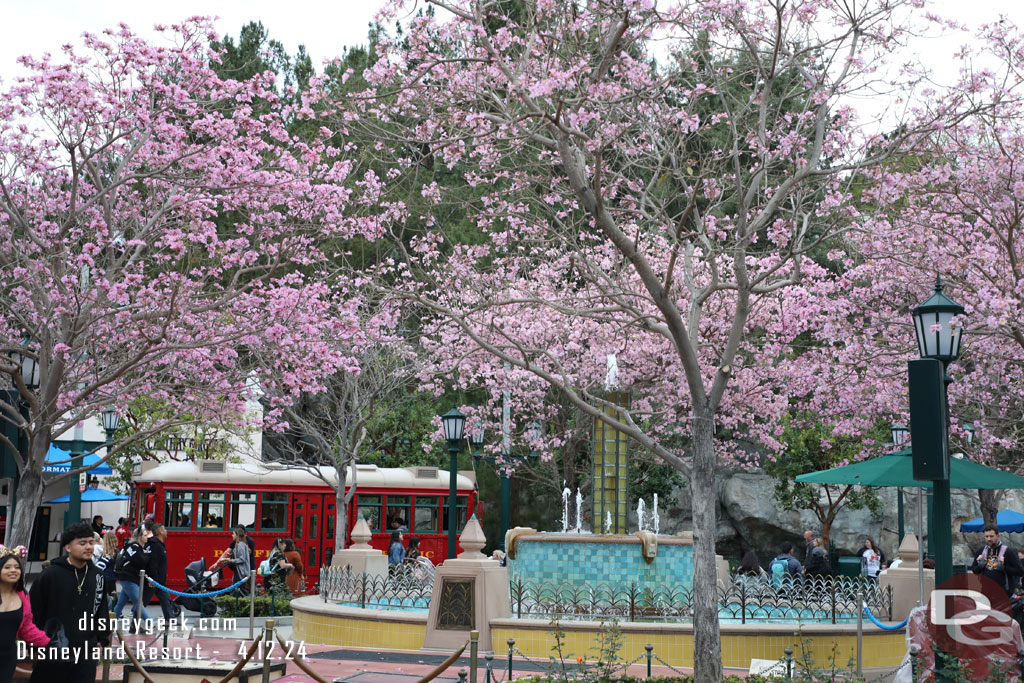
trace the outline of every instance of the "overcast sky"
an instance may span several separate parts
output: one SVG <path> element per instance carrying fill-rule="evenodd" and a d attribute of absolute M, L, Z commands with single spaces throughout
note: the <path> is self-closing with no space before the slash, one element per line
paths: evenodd
<path fill-rule="evenodd" d="M 0 79 L 8 82 L 22 70 L 16 63 L 17 57 L 24 54 L 58 53 L 63 43 L 80 43 L 79 36 L 86 31 L 97 33 L 122 21 L 141 34 L 152 34 L 152 26 L 158 23 L 169 24 L 194 15 L 217 16 L 216 26 L 219 33 L 236 36 L 245 23 L 256 20 L 266 25 L 271 37 L 282 42 L 289 54 L 294 54 L 300 43 L 305 44 L 316 66 L 340 53 L 345 46 L 365 44 L 368 25 L 383 0 L 341 0 L 310 2 L 306 0 L 172 0 L 166 4 L 133 0 L 0 0 L 0 15 L 3 19 L 3 28 L 0 32 Z M 1017 0 L 934 0 L 928 8 L 936 13 L 974 27 L 1005 14 L 1019 26 L 1024 26 L 1024 4 Z M 921 59 L 937 71 L 938 80 L 951 84 L 957 71 L 951 55 L 971 37 L 960 34 L 942 39 L 921 40 L 913 46 L 910 57 Z"/>

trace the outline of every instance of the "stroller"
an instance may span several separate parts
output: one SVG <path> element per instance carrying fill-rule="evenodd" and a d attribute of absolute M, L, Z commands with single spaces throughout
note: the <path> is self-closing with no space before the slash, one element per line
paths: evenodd
<path fill-rule="evenodd" d="M 217 611 L 217 606 L 214 599 L 203 596 L 215 586 L 220 574 L 221 569 L 211 572 L 206 569 L 205 558 L 201 558 L 186 565 L 184 572 L 188 587 L 185 591 L 190 594 L 178 596 L 173 602 L 188 610 L 198 612 L 204 617 L 213 617 Z"/>

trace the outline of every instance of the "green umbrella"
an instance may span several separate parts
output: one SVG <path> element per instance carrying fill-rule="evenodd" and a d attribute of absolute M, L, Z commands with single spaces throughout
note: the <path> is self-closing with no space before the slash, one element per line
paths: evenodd
<path fill-rule="evenodd" d="M 910 450 L 904 450 L 837 468 L 798 475 L 796 481 L 802 483 L 808 483 L 873 486 L 878 487 L 918 487 L 931 490 L 932 482 L 913 480 L 913 460 Z M 1024 477 L 978 464 L 961 458 L 950 458 L 950 488 L 969 489 L 1024 489 Z"/>

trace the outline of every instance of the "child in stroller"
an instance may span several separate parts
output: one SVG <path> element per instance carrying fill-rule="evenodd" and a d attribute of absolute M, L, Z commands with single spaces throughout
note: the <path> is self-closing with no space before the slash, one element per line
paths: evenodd
<path fill-rule="evenodd" d="M 202 597 L 216 586 L 222 570 L 208 571 L 206 567 L 205 558 L 201 558 L 186 565 L 184 572 L 188 587 L 186 591 L 189 595 L 178 596 L 174 602 L 191 611 L 198 612 L 205 617 L 211 617 L 216 614 L 217 606 L 213 598 Z"/>

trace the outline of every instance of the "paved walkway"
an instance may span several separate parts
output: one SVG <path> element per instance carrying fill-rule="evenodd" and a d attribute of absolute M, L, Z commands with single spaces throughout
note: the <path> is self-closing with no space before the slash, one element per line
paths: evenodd
<path fill-rule="evenodd" d="M 303 643 L 303 650 L 293 653 L 299 655 L 303 651 L 310 667 L 326 680 L 356 683 L 412 683 L 441 664 L 451 653 L 384 649 L 374 650 Z M 230 631 L 220 630 L 215 633 L 204 633 L 193 629 L 168 635 L 167 646 L 172 655 L 175 648 L 193 661 L 197 659 L 222 663 L 237 662 L 250 645 L 248 620 L 239 620 L 240 626 Z M 549 661 L 532 660 L 516 657 L 513 661 L 513 679 L 546 673 L 550 665 Z M 125 636 L 128 647 L 157 655 L 163 644 L 162 636 L 132 636 Z M 463 656 L 438 678 L 441 683 L 457 683 L 459 670 L 469 670 L 469 657 Z M 313 683 L 314 679 L 305 674 L 292 662 L 287 661 L 286 676 L 280 680 L 286 683 Z M 507 677 L 507 658 L 499 654 L 492 658 L 494 681 L 503 683 Z M 287 642 L 291 635 L 291 617 L 275 619 L 275 631 Z M 675 669 L 663 666 L 653 666 L 653 676 L 673 676 L 682 672 L 691 673 L 692 669 Z M 641 678 L 646 675 L 646 664 L 633 664 L 625 672 Z M 864 670 L 868 679 L 887 673 L 880 681 L 886 683 L 891 679 L 891 671 Z M 480 656 L 478 682 L 485 683 L 486 657 Z M 121 681 L 122 665 L 111 666 L 110 681 Z M 270 660 L 278 663 L 283 659 L 280 646 L 276 644 Z M 256 618 L 253 630 L 256 635 L 262 632 L 265 619 Z M 746 669 L 726 669 L 725 674 L 747 675 Z M 190 620 L 198 621 L 198 615 L 187 613 Z"/>
<path fill-rule="evenodd" d="M 329 681 L 350 681 L 354 683 L 412 683 L 441 664 L 450 653 L 383 649 L 373 650 L 303 643 L 306 661 L 320 676 Z M 175 649 L 189 658 L 220 662 L 236 662 L 248 647 L 248 623 L 232 631 L 216 633 L 182 632 L 168 635 L 167 648 L 172 654 Z M 545 673 L 550 662 L 517 658 L 513 662 L 513 679 Z M 126 643 L 134 652 L 140 650 L 156 654 L 163 645 L 163 636 L 145 636 L 125 635 Z M 443 683 L 457 683 L 460 669 L 469 670 L 469 658 L 464 656 L 437 679 Z M 287 662 L 286 677 L 279 680 L 289 683 L 312 683 L 314 679 L 305 674 L 292 662 Z M 495 681 L 502 682 L 507 678 L 507 657 L 495 656 L 492 660 Z M 291 630 L 288 617 L 276 621 L 285 622 L 274 629 L 288 642 Z M 640 677 L 646 676 L 646 665 L 635 664 L 628 668 L 628 674 Z M 482 655 L 478 661 L 480 683 L 485 683 L 486 658 Z M 658 676 L 674 675 L 669 667 L 654 666 L 651 674 Z M 122 666 L 111 666 L 111 681 L 121 681 Z M 281 648 L 277 645 L 271 655 L 272 662 L 282 661 Z M 262 633 L 263 619 L 258 619 L 253 632 Z M 745 670 L 728 670 L 727 673 L 747 674 Z"/>

